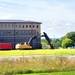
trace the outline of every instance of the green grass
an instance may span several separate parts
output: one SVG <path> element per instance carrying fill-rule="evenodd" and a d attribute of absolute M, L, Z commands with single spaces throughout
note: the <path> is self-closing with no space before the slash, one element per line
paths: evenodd
<path fill-rule="evenodd" d="M 55 55 L 64 56 L 75 55 L 75 49 L 56 49 L 52 50 L 48 49 L 41 49 L 39 50 L 13 50 L 9 51 L 11 50 L 7 51 L 2 51 L 1 49 L 0 54 L 0 56 L 18 56 L 31 55 L 37 54 L 38 56 L 38 54 L 45 55 L 43 54 L 47 55 L 45 54 Z"/>
<path fill-rule="evenodd" d="M 75 75 L 75 59 L 69 59 L 66 57 L 60 57 L 63 56 L 68 56 L 75 55 L 75 49 L 56 49 L 52 50 L 46 49 L 42 49 L 40 50 L 18 50 L 4 51 L 0 51 L 0 56 L 19 56 L 32 55 L 32 57 L 33 58 L 24 58 L 24 57 L 19 59 L 18 61 L 18 59 L 14 60 L 4 59 L 0 61 L 0 74 L 3 75 L 1 74 L 6 75 Z M 39 58 L 33 56 L 34 55 L 36 54 L 40 54 L 45 55 L 51 54 L 49 55 L 56 55 L 54 56 L 42 56 Z"/>
<path fill-rule="evenodd" d="M 69 72 L 60 72 L 48 73 L 38 73 L 26 74 L 16 74 L 19 75 L 75 75 L 75 72 L 73 71 Z"/>
<path fill-rule="evenodd" d="M 38 58 L 33 56 L 31 57 L 33 58 L 25 58 L 23 57 L 19 59 L 14 60 L 16 59 L 9 60 L 11 59 L 4 59 L 0 60 L 0 74 L 6 75 L 21 74 L 22 75 L 23 74 L 38 73 L 53 73 L 58 72 L 56 73 L 60 72 L 64 72 L 75 71 L 75 59 L 68 59 L 67 57 L 55 56 L 42 56 Z"/>

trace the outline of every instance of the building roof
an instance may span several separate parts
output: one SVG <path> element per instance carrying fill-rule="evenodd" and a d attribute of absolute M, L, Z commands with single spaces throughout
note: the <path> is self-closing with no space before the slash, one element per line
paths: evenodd
<path fill-rule="evenodd" d="M 41 24 L 41 22 L 30 21 L 28 20 L 29 21 L 25 20 L 0 20 L 1 24 L 3 22 L 13 22 L 17 23 L 20 22 L 31 23 L 37 23 Z"/>

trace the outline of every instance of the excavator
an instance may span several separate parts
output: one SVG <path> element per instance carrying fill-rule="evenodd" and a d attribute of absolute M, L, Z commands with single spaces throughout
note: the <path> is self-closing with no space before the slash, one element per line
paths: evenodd
<path fill-rule="evenodd" d="M 23 49 L 21 50 L 27 49 L 28 50 L 33 49 L 32 45 L 31 45 L 34 39 L 37 39 L 41 37 L 45 37 L 45 38 L 50 46 L 50 49 L 54 49 L 54 47 L 51 43 L 51 41 L 47 34 L 44 32 L 42 33 L 44 34 L 39 37 L 36 35 L 32 36 L 28 42 L 29 43 L 21 44 L 16 44 L 16 49 Z"/>
<path fill-rule="evenodd" d="M 25 44 L 16 44 L 16 49 L 21 49 L 19 50 L 23 49 L 22 50 L 28 49 L 27 50 L 33 49 L 31 45 L 32 41 L 38 37 L 35 35 L 32 37 L 31 37 L 29 41 L 27 42 L 29 43 L 25 42 Z"/>

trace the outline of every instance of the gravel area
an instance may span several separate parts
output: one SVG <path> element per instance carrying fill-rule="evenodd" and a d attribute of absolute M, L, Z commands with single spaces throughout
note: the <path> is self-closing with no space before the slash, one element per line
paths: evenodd
<path fill-rule="evenodd" d="M 6 59 L 13 60 L 18 60 L 16 59 L 20 60 L 22 58 L 27 58 L 31 59 L 35 57 L 35 58 L 46 57 L 57 57 L 66 58 L 70 60 L 75 59 L 75 56 L 60 56 L 48 55 L 28 55 L 26 56 L 0 56 L 0 60 Z"/>

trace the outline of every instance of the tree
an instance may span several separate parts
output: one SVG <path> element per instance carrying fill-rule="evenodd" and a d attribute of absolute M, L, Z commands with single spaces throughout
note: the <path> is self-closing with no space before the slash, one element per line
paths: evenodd
<path fill-rule="evenodd" d="M 74 41 L 75 41 L 75 32 L 70 32 L 66 34 L 66 37 Z"/>
<path fill-rule="evenodd" d="M 62 40 L 62 47 L 66 48 L 69 47 L 73 46 L 74 44 L 73 40 L 69 39 L 70 38 L 66 38 Z"/>

